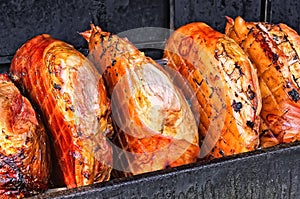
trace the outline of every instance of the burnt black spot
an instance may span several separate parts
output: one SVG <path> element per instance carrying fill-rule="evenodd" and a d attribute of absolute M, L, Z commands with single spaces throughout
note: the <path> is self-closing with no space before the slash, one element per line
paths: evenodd
<path fill-rule="evenodd" d="M 270 129 L 264 129 L 260 132 L 262 133 L 258 136 L 261 138 L 261 137 L 270 138 L 274 138 L 274 135 Z"/>
<path fill-rule="evenodd" d="M 300 97 L 298 92 L 294 89 L 292 89 L 292 90 L 288 92 L 288 94 L 292 99 L 295 103 L 296 102 L 298 101 Z"/>
<path fill-rule="evenodd" d="M 275 68 L 278 72 L 280 70 L 280 66 L 278 65 L 276 65 Z"/>
<path fill-rule="evenodd" d="M 238 69 L 240 77 L 241 76 L 245 74 L 243 72 L 241 66 L 239 66 L 236 62 L 235 64 L 235 68 Z"/>
<path fill-rule="evenodd" d="M 61 90 L 61 86 L 59 85 L 60 84 L 54 83 L 53 87 L 56 89 Z"/>
<path fill-rule="evenodd" d="M 75 110 L 74 106 L 71 106 L 67 108 L 73 112 L 75 112 Z"/>
<path fill-rule="evenodd" d="M 100 36 L 101 41 L 102 43 L 105 37 L 102 33 Z"/>
<path fill-rule="evenodd" d="M 27 136 L 25 142 L 25 144 L 28 144 L 31 140 L 31 138 Z"/>
<path fill-rule="evenodd" d="M 215 91 L 215 88 L 213 87 L 211 87 L 212 92 L 211 93 L 211 94 L 207 97 L 212 98 Z"/>
<path fill-rule="evenodd" d="M 246 91 L 248 96 L 250 100 L 253 100 L 254 99 L 256 95 L 254 91 L 252 90 L 250 85 L 248 85 L 248 87 L 247 91 Z"/>
<path fill-rule="evenodd" d="M 268 129 L 264 129 L 263 131 L 262 129 L 262 134 L 264 134 L 268 132 Z"/>
<path fill-rule="evenodd" d="M 232 105 L 232 106 L 235 112 L 239 112 L 242 107 L 242 103 L 240 102 L 236 102 L 234 99 Z"/>
<path fill-rule="evenodd" d="M 290 88 L 291 86 L 289 82 L 287 82 L 285 86 L 285 88 Z"/>
<path fill-rule="evenodd" d="M 254 125 L 254 122 L 250 121 L 248 121 L 247 120 L 246 125 L 252 129 L 253 129 Z"/>
<path fill-rule="evenodd" d="M 83 175 L 86 179 L 90 179 L 91 176 L 90 173 L 86 172 L 84 172 Z"/>
<path fill-rule="evenodd" d="M 288 41 L 288 35 L 286 34 L 285 33 L 283 39 L 284 37 L 284 41 Z M 280 30 L 282 31 L 281 27 Z"/>
<path fill-rule="evenodd" d="M 25 157 L 23 149 L 16 155 L 22 159 L 26 158 Z"/>
<path fill-rule="evenodd" d="M 118 38 L 115 43 L 115 47 L 116 51 L 120 51 L 122 49 L 119 49 L 119 44 L 120 42 Z M 115 54 L 114 56 L 116 56 Z"/>
<path fill-rule="evenodd" d="M 298 58 L 298 56 L 296 54 L 293 58 L 293 60 L 297 60 Z"/>
<path fill-rule="evenodd" d="M 98 122 L 100 122 L 100 118 L 101 120 L 100 116 L 96 116 Z"/>
<path fill-rule="evenodd" d="M 297 82 L 298 78 L 296 78 L 293 74 L 292 77 L 298 88 L 300 88 L 300 87 Z"/>
<path fill-rule="evenodd" d="M 109 43 L 111 40 L 113 35 L 114 34 L 110 33 L 108 39 Z"/>
<path fill-rule="evenodd" d="M 193 78 L 193 81 L 199 86 L 201 86 L 202 82 L 203 84 L 203 79 L 199 82 L 197 79 Z"/>
<path fill-rule="evenodd" d="M 274 64 L 278 59 L 280 57 L 275 53 L 273 53 L 273 55 L 272 60 Z"/>
<path fill-rule="evenodd" d="M 224 151 L 220 149 L 219 151 L 220 155 L 225 156 L 225 155 Z"/>
<path fill-rule="evenodd" d="M 250 35 L 254 30 L 254 28 L 252 26 L 249 30 L 248 35 Z"/>
<path fill-rule="evenodd" d="M 31 160 L 31 162 L 33 162 L 37 160 L 37 156 L 33 156 Z"/>
<path fill-rule="evenodd" d="M 115 66 L 116 62 L 116 60 L 114 58 L 112 61 L 112 66 Z"/>

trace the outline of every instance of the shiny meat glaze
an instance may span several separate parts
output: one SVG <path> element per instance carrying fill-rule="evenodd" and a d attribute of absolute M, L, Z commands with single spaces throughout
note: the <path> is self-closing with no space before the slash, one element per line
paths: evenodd
<path fill-rule="evenodd" d="M 163 169 L 168 166 L 172 167 L 190 163 L 196 161 L 199 154 L 197 127 L 194 117 L 183 95 L 173 84 L 169 77 L 158 64 L 138 50 L 128 41 L 110 33 L 102 31 L 100 28 L 92 25 L 92 29 L 81 34 L 89 41 L 89 58 L 96 66 L 103 75 L 107 85 L 111 97 L 113 118 L 118 130 L 116 137 L 114 141 L 120 147 L 118 156 L 113 167 L 121 171 L 126 175 L 133 175 Z"/>
<path fill-rule="evenodd" d="M 261 147 L 267 147 L 282 143 L 289 143 L 300 139 L 300 97 L 299 93 L 300 89 L 299 85 L 300 81 L 300 64 L 299 60 L 300 46 L 300 36 L 293 30 L 284 24 L 269 24 L 258 22 L 245 22 L 240 16 L 234 20 L 228 17 L 228 22 L 226 28 L 226 34 L 236 40 L 249 56 L 257 68 L 262 96 L 262 107 L 261 116 L 263 121 L 261 128 Z"/>
<path fill-rule="evenodd" d="M 198 22 L 194 22 L 181 27 L 172 34 L 166 45 L 164 57 L 168 59 L 168 66 L 173 68 L 180 72 L 188 81 L 193 89 L 200 105 L 199 109 L 200 115 L 199 131 L 202 141 L 201 150 L 206 150 L 202 157 L 208 154 L 207 158 L 215 158 L 245 152 L 256 149 L 259 143 L 258 133 L 259 123 L 259 114 L 261 106 L 261 99 L 256 72 L 246 55 L 238 45 L 234 41 L 222 34 L 214 30 L 204 23 Z"/>
<path fill-rule="evenodd" d="M 50 157 L 49 144 L 45 129 L 30 103 L 26 98 L 22 96 L 16 86 L 12 83 L 7 74 L 0 74 L 0 114 L 1 112 L 0 122 L 0 198 L 11 198 L 22 197 L 41 192 L 46 190 L 48 186 L 48 182 L 50 174 Z"/>
<path fill-rule="evenodd" d="M 70 45 L 52 38 L 48 35 L 43 34 L 35 37 L 24 44 L 16 53 L 12 61 L 10 71 L 15 82 L 27 92 L 32 100 L 40 110 L 43 115 L 52 135 L 53 144 L 60 169 L 62 171 L 65 183 L 68 188 L 85 185 L 109 179 L 111 170 L 112 154 L 111 148 L 105 137 L 105 133 L 109 133 L 110 127 L 108 123 L 108 102 L 106 96 L 106 92 L 102 78 L 92 64 L 82 54 L 77 51 Z"/>

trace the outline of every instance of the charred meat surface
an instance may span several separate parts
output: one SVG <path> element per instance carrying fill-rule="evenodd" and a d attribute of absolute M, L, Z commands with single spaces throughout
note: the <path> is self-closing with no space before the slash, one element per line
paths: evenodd
<path fill-rule="evenodd" d="M 0 74 L 0 111 L 1 115 L 0 120 L 0 198 L 17 198 L 29 196 L 47 190 L 50 173 L 50 155 L 48 138 L 44 126 L 27 98 L 23 97 L 18 89 L 9 78 L 7 74 Z"/>
<path fill-rule="evenodd" d="M 247 56 L 237 43 L 228 37 L 214 30 L 206 24 L 201 22 L 194 22 L 178 28 L 171 36 L 166 45 L 164 56 L 168 61 L 168 66 L 178 71 L 186 78 L 193 90 L 199 102 L 199 106 L 198 110 L 200 114 L 199 131 L 201 142 L 201 157 L 215 158 L 254 150 L 258 147 L 259 141 L 258 133 L 259 123 L 259 115 L 261 107 L 261 99 L 256 71 Z"/>
<path fill-rule="evenodd" d="M 88 57 L 103 75 L 105 81 L 112 101 L 112 115 L 117 131 L 114 140 L 118 153 L 114 167 L 126 175 L 133 175 L 148 172 L 195 162 L 199 154 L 197 127 L 193 114 L 184 96 L 174 84 L 168 74 L 155 62 L 151 58 L 147 57 L 126 39 L 117 36 L 103 31 L 98 27 L 91 25 L 91 30 L 81 33 L 89 43 L 89 53 Z"/>
<path fill-rule="evenodd" d="M 106 96 L 106 90 L 101 76 L 91 62 L 79 52 L 70 45 L 55 39 L 48 35 L 44 34 L 35 37 L 25 43 L 16 53 L 12 61 L 10 69 L 13 79 L 29 96 L 41 112 L 50 131 L 56 156 L 58 160 L 58 166 L 63 175 L 64 181 L 68 188 L 91 184 L 97 182 L 108 180 L 110 177 L 112 157 L 112 150 L 105 135 L 111 131 L 111 126 L 108 122 L 109 118 L 109 102 Z"/>
<path fill-rule="evenodd" d="M 235 19 L 227 17 L 226 34 L 235 40 L 244 50 L 255 65 L 257 69 L 262 97 L 262 109 L 261 113 L 262 123 L 260 131 L 261 135 L 261 146 L 266 147 L 273 146 L 280 143 L 289 143 L 300 139 L 300 102 L 299 98 L 300 86 L 300 62 L 299 58 L 300 48 L 300 36 L 291 28 L 284 24 L 270 24 L 259 22 L 246 22 L 240 16 Z"/>

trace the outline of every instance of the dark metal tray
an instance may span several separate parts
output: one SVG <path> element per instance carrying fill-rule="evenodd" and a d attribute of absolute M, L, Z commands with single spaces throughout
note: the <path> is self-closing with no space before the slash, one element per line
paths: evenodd
<path fill-rule="evenodd" d="M 193 198 L 236 199 L 243 198 L 241 199 L 284 198 L 300 198 L 300 185 L 299 181 L 300 175 L 300 142 L 281 145 L 274 147 L 255 151 L 205 162 L 200 162 L 171 169 L 143 174 L 127 178 L 117 179 L 106 182 L 78 188 L 42 194 L 34 197 L 33 198 L 99 198 L 139 198 L 143 199 L 150 198 L 156 198 L 189 199 Z"/>

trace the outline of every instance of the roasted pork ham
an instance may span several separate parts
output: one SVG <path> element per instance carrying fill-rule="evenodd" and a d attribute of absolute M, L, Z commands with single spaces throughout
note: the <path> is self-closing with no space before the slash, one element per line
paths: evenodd
<path fill-rule="evenodd" d="M 226 34 L 232 38 L 242 47 L 254 64 L 257 69 L 262 97 L 262 107 L 261 116 L 262 120 L 261 131 L 261 146 L 266 147 L 273 146 L 280 143 L 289 143 L 300 139 L 300 87 L 300 63 L 299 59 L 300 47 L 300 36 L 291 28 L 284 24 L 270 24 L 259 22 L 245 22 L 240 16 L 234 20 L 228 17 L 228 22 L 226 28 Z"/>
<path fill-rule="evenodd" d="M 198 109 L 200 113 L 199 131 L 201 142 L 201 151 L 200 158 L 215 158 L 250 151 L 256 149 L 259 143 L 258 129 L 259 127 L 259 115 L 261 107 L 261 99 L 256 71 L 247 56 L 236 42 L 223 34 L 214 30 L 205 23 L 198 22 L 194 22 L 178 28 L 171 36 L 166 45 L 164 56 L 168 61 L 168 66 L 180 72 L 187 80 L 194 91 L 200 105 Z"/>
<path fill-rule="evenodd" d="M 91 30 L 81 33 L 89 43 L 89 53 L 88 57 L 103 75 L 105 81 L 112 101 L 112 117 L 117 130 L 114 142 L 116 146 L 117 155 L 115 169 L 121 171 L 126 175 L 133 175 L 163 169 L 167 167 L 172 167 L 195 162 L 199 154 L 197 127 L 193 114 L 184 96 L 173 83 L 171 79 L 161 66 L 145 55 L 126 39 L 120 38 L 116 35 L 103 31 L 98 27 L 91 25 Z"/>
<path fill-rule="evenodd" d="M 44 126 L 27 98 L 23 97 L 18 89 L 9 78 L 7 74 L 0 74 L 0 114 L 1 112 L 0 122 L 0 198 L 19 198 L 47 190 L 50 173 L 50 155 L 48 138 Z"/>
<path fill-rule="evenodd" d="M 112 156 L 112 150 L 105 135 L 113 129 L 109 123 L 109 103 L 104 85 L 103 79 L 91 62 L 82 54 L 76 50 L 70 45 L 44 34 L 35 37 L 25 43 L 16 53 L 12 61 L 10 69 L 13 79 L 17 85 L 23 89 L 41 112 L 51 133 L 55 152 L 59 167 L 62 172 L 65 183 L 69 188 L 85 185 L 110 179 Z"/>

